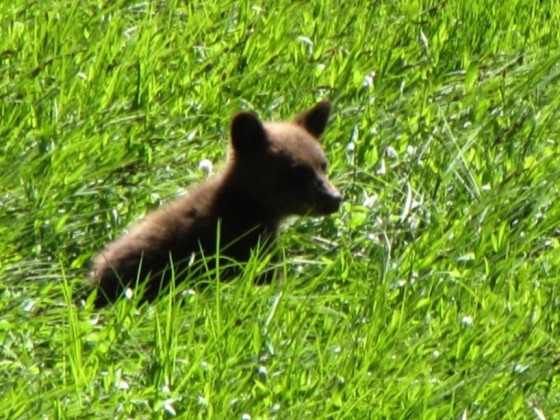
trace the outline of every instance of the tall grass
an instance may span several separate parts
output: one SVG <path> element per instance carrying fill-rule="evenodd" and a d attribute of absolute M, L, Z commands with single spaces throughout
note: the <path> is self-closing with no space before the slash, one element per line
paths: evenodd
<path fill-rule="evenodd" d="M 107 417 L 320 418 L 554 418 L 560 411 L 558 326 L 560 270 L 558 156 L 560 89 L 560 12 L 554 2 L 444 1 L 348 2 L 146 1 L 15 1 L 0 4 L 0 293 L 0 413 L 7 418 Z M 229 118 L 240 109 L 256 110 L 264 119 L 288 118 L 322 98 L 332 99 L 336 109 L 324 140 L 334 181 L 344 193 L 345 203 L 339 215 L 326 219 L 301 219 L 288 223 L 281 238 L 283 282 L 265 287 L 253 287 L 251 279 L 262 267 L 262 260 L 251 260 L 238 280 L 197 291 L 184 284 L 152 305 L 138 305 L 132 297 L 100 312 L 72 303 L 81 294 L 90 257 L 131 222 L 205 176 L 197 166 L 203 158 L 218 164 L 226 157 Z"/>

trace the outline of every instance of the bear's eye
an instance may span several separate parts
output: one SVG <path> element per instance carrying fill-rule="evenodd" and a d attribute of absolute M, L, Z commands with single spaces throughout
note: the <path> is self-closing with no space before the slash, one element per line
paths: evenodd
<path fill-rule="evenodd" d="M 321 162 L 320 168 L 322 172 L 326 174 L 327 172 L 328 166 L 327 162 L 323 162 L 322 164 Z"/>
<path fill-rule="evenodd" d="M 313 171 L 310 167 L 304 166 L 296 166 L 292 168 L 291 173 L 292 178 L 296 181 L 303 181 L 312 177 L 314 176 Z"/>

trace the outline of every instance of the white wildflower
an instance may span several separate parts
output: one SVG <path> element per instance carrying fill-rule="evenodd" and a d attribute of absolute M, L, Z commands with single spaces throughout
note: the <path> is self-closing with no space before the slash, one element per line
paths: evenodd
<path fill-rule="evenodd" d="M 173 416 L 176 416 L 177 414 L 173 406 L 172 405 L 173 402 L 175 402 L 175 399 L 171 398 L 170 399 L 166 399 L 163 403 L 163 407 L 166 412 Z"/>
<path fill-rule="evenodd" d="M 473 318 L 470 316 L 463 316 L 460 322 L 464 325 L 469 327 L 473 325 Z"/>
<path fill-rule="evenodd" d="M 363 206 L 366 207 L 373 207 L 377 201 L 378 200 L 378 196 L 375 194 L 371 194 L 373 195 L 366 196 L 366 197 L 363 202 Z"/>
<path fill-rule="evenodd" d="M 529 367 L 526 365 L 516 364 L 514 367 L 514 372 L 518 373 L 522 373 L 528 369 Z"/>
<path fill-rule="evenodd" d="M 398 159 L 399 157 L 398 153 L 394 147 L 390 146 L 387 146 L 385 150 L 385 155 L 389 158 L 394 159 Z"/>
<path fill-rule="evenodd" d="M 213 163 L 208 159 L 202 159 L 199 164 L 198 167 L 199 171 L 200 170 L 207 174 L 205 175 L 209 175 L 212 173 L 213 169 Z"/>
<path fill-rule="evenodd" d="M 309 38 L 305 36 L 298 36 L 297 40 L 298 39 L 301 42 L 307 45 L 308 49 L 308 53 L 311 54 L 313 53 L 314 46 L 313 41 Z"/>
<path fill-rule="evenodd" d="M 115 388 L 126 391 L 129 390 L 129 386 L 127 382 L 121 379 L 120 379 L 116 381 L 115 382 Z"/>
<path fill-rule="evenodd" d="M 379 175 L 384 175 L 387 173 L 385 161 L 384 159 L 380 159 L 379 166 L 376 172 Z"/>
<path fill-rule="evenodd" d="M 416 155 L 417 149 L 415 146 L 409 145 L 408 145 L 406 149 L 406 151 L 407 155 L 412 156 Z"/>
<path fill-rule="evenodd" d="M 362 85 L 364 88 L 368 89 L 373 86 L 374 78 L 375 80 L 376 72 L 374 71 L 372 71 L 364 77 Z"/>

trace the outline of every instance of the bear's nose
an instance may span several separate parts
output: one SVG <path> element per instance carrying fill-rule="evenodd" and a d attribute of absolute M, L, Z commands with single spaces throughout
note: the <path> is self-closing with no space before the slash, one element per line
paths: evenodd
<path fill-rule="evenodd" d="M 329 196 L 326 202 L 326 207 L 325 209 L 328 214 L 336 212 L 339 210 L 342 200 L 342 196 L 336 191 L 329 195 Z"/>

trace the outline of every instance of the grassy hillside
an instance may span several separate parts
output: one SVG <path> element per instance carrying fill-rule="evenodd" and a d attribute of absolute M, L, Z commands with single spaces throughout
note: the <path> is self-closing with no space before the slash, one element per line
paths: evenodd
<path fill-rule="evenodd" d="M 553 418 L 560 413 L 560 285 L 559 117 L 560 95 L 560 9 L 551 1 L 435 1 L 347 2 L 324 0 L 309 2 L 188 1 L 13 1 L 0 4 L 0 367 L 5 372 L 0 385 L 0 413 L 7 418 L 144 418 L 177 416 L 187 418 Z M 324 219 L 298 219 L 287 224 L 281 236 L 283 283 L 257 288 L 250 281 L 264 262 L 250 261 L 241 277 L 228 284 L 215 283 L 202 293 L 182 284 L 176 294 L 144 307 L 126 299 L 100 312 L 71 303 L 81 292 L 91 256 L 139 217 L 206 176 L 198 162 L 209 158 L 217 169 L 226 157 L 229 118 L 240 109 L 254 110 L 265 119 L 286 119 L 323 98 L 333 100 L 335 111 L 324 140 L 334 183 L 344 192 L 345 203 L 338 215 Z"/>

